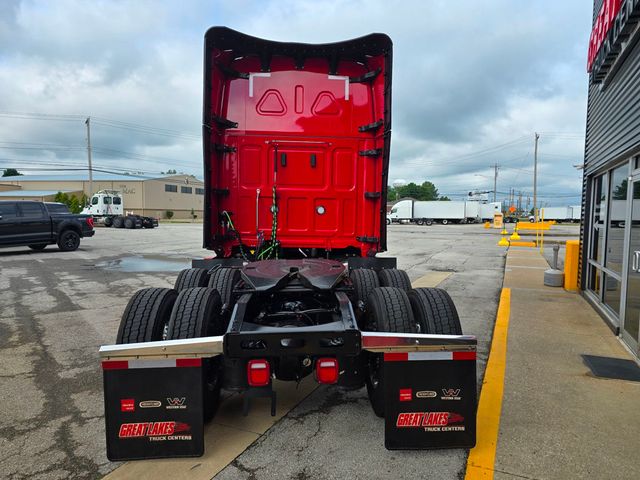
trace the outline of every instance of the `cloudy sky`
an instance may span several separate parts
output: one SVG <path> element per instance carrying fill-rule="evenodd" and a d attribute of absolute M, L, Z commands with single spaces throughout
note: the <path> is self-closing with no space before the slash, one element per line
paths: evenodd
<path fill-rule="evenodd" d="M 525 198 L 532 193 L 534 131 L 540 132 L 538 189 L 541 200 L 549 205 L 579 204 L 582 174 L 572 166 L 582 163 L 587 93 L 586 55 L 591 19 L 591 3 L 583 0 L 539 0 L 532 2 L 513 0 L 409 1 L 344 0 L 222 1 L 145 1 L 1 0 L 0 5 L 0 168 L 19 167 L 29 174 L 43 169 L 82 168 L 86 165 L 84 117 L 91 115 L 94 166 L 105 170 L 155 173 L 171 168 L 201 176 L 202 45 L 204 32 L 212 25 L 225 25 L 249 34 L 275 40 L 320 43 L 343 40 L 375 32 L 386 32 L 394 42 L 393 120 L 391 180 L 434 181 L 440 192 L 454 198 L 472 190 L 493 189 L 493 164 L 499 164 L 498 192 L 522 191 Z"/>

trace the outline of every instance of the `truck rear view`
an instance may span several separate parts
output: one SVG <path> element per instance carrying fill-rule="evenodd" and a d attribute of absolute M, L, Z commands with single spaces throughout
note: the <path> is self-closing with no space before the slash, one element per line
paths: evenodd
<path fill-rule="evenodd" d="M 146 288 L 134 294 L 124 312 L 115 344 L 100 348 L 104 373 L 108 458 L 115 460 L 200 455 L 203 450 L 203 422 L 214 417 L 223 389 L 243 395 L 243 414 L 249 414 L 251 398 L 270 397 L 272 416 L 277 411 L 275 380 L 299 382 L 307 376 L 319 383 L 350 390 L 366 387 L 374 414 L 385 418 L 385 445 L 389 448 L 426 448 L 475 444 L 475 381 L 476 338 L 462 335 L 459 316 L 448 293 L 438 288 L 413 288 L 407 272 L 396 269 L 396 259 L 375 257 L 386 248 L 386 190 L 390 143 L 391 41 L 386 35 L 374 34 L 350 41 L 320 45 L 273 42 L 252 37 L 218 26 L 205 35 L 204 145 L 205 201 L 204 244 L 217 253 L 216 258 L 198 260 L 179 274 L 173 288 Z M 452 403 L 428 396 L 454 386 L 465 391 L 464 400 Z"/>
<path fill-rule="evenodd" d="M 224 257 L 241 256 L 253 259 L 340 256 L 371 256 L 386 249 L 385 210 L 391 122 L 391 40 L 384 34 L 375 34 L 344 42 L 319 45 L 274 42 L 253 37 L 222 27 L 214 27 L 205 36 L 204 127 L 205 209 L 205 247 Z"/>

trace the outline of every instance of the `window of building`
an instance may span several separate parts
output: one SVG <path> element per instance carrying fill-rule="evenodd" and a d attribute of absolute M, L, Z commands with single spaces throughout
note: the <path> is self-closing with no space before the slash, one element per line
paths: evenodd
<path fill-rule="evenodd" d="M 196 187 L 196 194 L 199 195 L 204 195 L 205 191 L 205 189 L 204 188 L 200 188 Z"/>
<path fill-rule="evenodd" d="M 3 220 L 16 219 L 17 215 L 16 203 L 0 203 L 0 215 Z"/>
<path fill-rule="evenodd" d="M 625 231 L 626 229 L 627 197 L 629 169 L 628 163 L 625 164 L 613 170 L 610 175 L 609 204 L 609 214 L 607 226 L 606 253 L 605 262 L 605 266 L 621 276 L 622 270 Z"/>
<path fill-rule="evenodd" d="M 193 187 L 181 186 L 181 193 L 186 194 L 192 194 L 193 189 L 191 188 Z"/>
<path fill-rule="evenodd" d="M 43 217 L 43 212 L 42 205 L 38 203 L 21 203 L 20 206 L 21 214 L 23 218 L 29 218 L 34 219 Z"/>
<path fill-rule="evenodd" d="M 177 189 L 177 185 L 175 185 L 165 184 L 165 192 L 172 192 L 176 193 L 178 191 Z"/>
<path fill-rule="evenodd" d="M 606 305 L 617 315 L 619 315 L 620 311 L 621 287 L 621 281 L 613 276 L 605 273 L 603 284 L 603 300 Z"/>
<path fill-rule="evenodd" d="M 599 264 L 603 262 L 604 241 L 606 216 L 607 210 L 607 183 L 608 175 L 604 174 L 593 179 L 592 195 L 593 203 L 592 201 L 593 208 L 591 225 L 592 233 L 591 238 L 592 238 L 589 258 Z"/>

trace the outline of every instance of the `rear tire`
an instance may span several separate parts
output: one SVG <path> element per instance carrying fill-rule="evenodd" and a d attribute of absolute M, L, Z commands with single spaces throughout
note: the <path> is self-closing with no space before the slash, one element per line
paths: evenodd
<path fill-rule="evenodd" d="M 380 287 L 380 283 L 377 275 L 375 271 L 370 269 L 353 269 L 349 275 L 354 288 L 353 303 L 355 312 L 358 317 L 362 317 L 362 315 L 366 309 L 366 304 L 369 296 L 373 290 Z"/>
<path fill-rule="evenodd" d="M 416 219 L 416 224 L 420 226 L 424 225 L 424 220 L 422 219 L 418 219 L 417 221 Z"/>
<path fill-rule="evenodd" d="M 447 225 L 449 223 L 448 219 L 444 219 L 441 221 L 442 225 Z"/>
<path fill-rule="evenodd" d="M 416 325 L 408 296 L 403 290 L 391 287 L 383 287 L 372 290 L 367 303 L 367 314 L 366 331 L 401 333 L 416 333 Z M 385 412 L 384 397 L 384 383 L 383 370 L 384 358 L 382 353 L 367 353 L 367 368 L 366 383 L 368 395 L 374 412 L 378 417 L 383 417 Z"/>
<path fill-rule="evenodd" d="M 74 230 L 64 230 L 58 239 L 57 245 L 61 251 L 68 252 L 77 250 L 80 244 L 80 235 Z"/>
<path fill-rule="evenodd" d="M 105 227 L 111 227 L 113 224 L 113 218 L 111 217 L 105 217 L 103 223 Z"/>
<path fill-rule="evenodd" d="M 174 284 L 174 289 L 179 292 L 187 288 L 206 287 L 209 281 L 209 275 L 207 270 L 202 268 L 192 268 L 188 269 L 185 269 L 180 272 Z"/>
<path fill-rule="evenodd" d="M 29 245 L 29 248 L 36 251 L 40 251 L 44 250 L 47 246 L 47 244 L 38 244 L 34 245 Z"/>
<path fill-rule="evenodd" d="M 185 289 L 180 293 L 172 310 L 167 333 L 167 339 L 180 339 L 197 338 L 224 334 L 226 330 L 225 322 L 220 314 L 221 306 L 220 294 L 214 289 L 201 287 Z M 202 365 L 203 371 L 203 411 L 205 423 L 211 420 L 215 414 L 219 405 L 221 387 L 223 382 L 223 357 L 219 355 L 215 357 L 203 359 Z"/>
<path fill-rule="evenodd" d="M 409 292 L 408 296 L 416 323 L 420 328 L 420 333 L 429 334 L 458 335 L 463 335 L 458 313 L 452 299 L 446 291 L 438 288 L 417 288 Z"/>
<path fill-rule="evenodd" d="M 208 282 L 208 287 L 217 290 L 221 298 L 222 307 L 227 311 L 231 311 L 233 304 L 233 288 L 240 278 L 240 272 L 238 269 L 230 268 L 226 268 L 222 267 L 215 270 L 211 273 Z"/>
<path fill-rule="evenodd" d="M 124 227 L 127 229 L 134 229 L 135 227 L 135 223 L 133 219 L 129 217 L 128 217 L 124 219 Z"/>
<path fill-rule="evenodd" d="M 137 291 L 130 300 L 122 316 L 116 339 L 116 344 L 123 344 L 154 341 L 163 340 L 166 335 L 172 309 L 179 293 L 173 289 L 163 288 L 147 288 Z"/>
<path fill-rule="evenodd" d="M 384 269 L 379 271 L 378 276 L 381 287 L 392 287 L 399 288 L 407 292 L 411 289 L 411 282 L 406 272 L 402 270 L 394 269 Z"/>
<path fill-rule="evenodd" d="M 113 218 L 113 227 L 116 228 L 123 228 L 124 226 L 124 221 L 123 217 L 119 216 Z"/>

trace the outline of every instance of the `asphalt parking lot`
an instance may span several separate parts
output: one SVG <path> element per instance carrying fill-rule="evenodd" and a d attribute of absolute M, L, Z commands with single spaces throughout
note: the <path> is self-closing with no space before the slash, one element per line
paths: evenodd
<path fill-rule="evenodd" d="M 172 286 L 178 270 L 188 266 L 191 258 L 211 255 L 201 248 L 201 224 L 174 224 L 151 230 L 126 230 L 98 229 L 94 238 L 84 239 L 78 252 L 62 253 L 52 246 L 40 253 L 20 248 L 0 250 L 0 362 L 4 366 L 0 382 L 0 478 L 99 478 L 120 466 L 105 459 L 102 384 L 97 353 L 99 345 L 114 342 L 120 316 L 131 294 L 146 286 Z M 428 471 L 433 478 L 458 478 L 465 469 L 466 451 L 458 450 L 390 452 L 383 448 L 383 422 L 370 410 L 365 389 L 347 393 L 323 387 L 317 388 L 216 476 L 223 479 L 300 478 L 386 478 L 390 475 L 420 478 Z M 389 228 L 389 256 L 397 256 L 399 265 L 415 280 L 434 272 L 444 272 L 440 286 L 450 292 L 459 310 L 464 332 L 479 336 L 478 374 L 482 376 L 503 278 L 505 250 L 496 246 L 497 232 L 475 225 L 436 225 L 429 227 L 394 225 Z"/>

